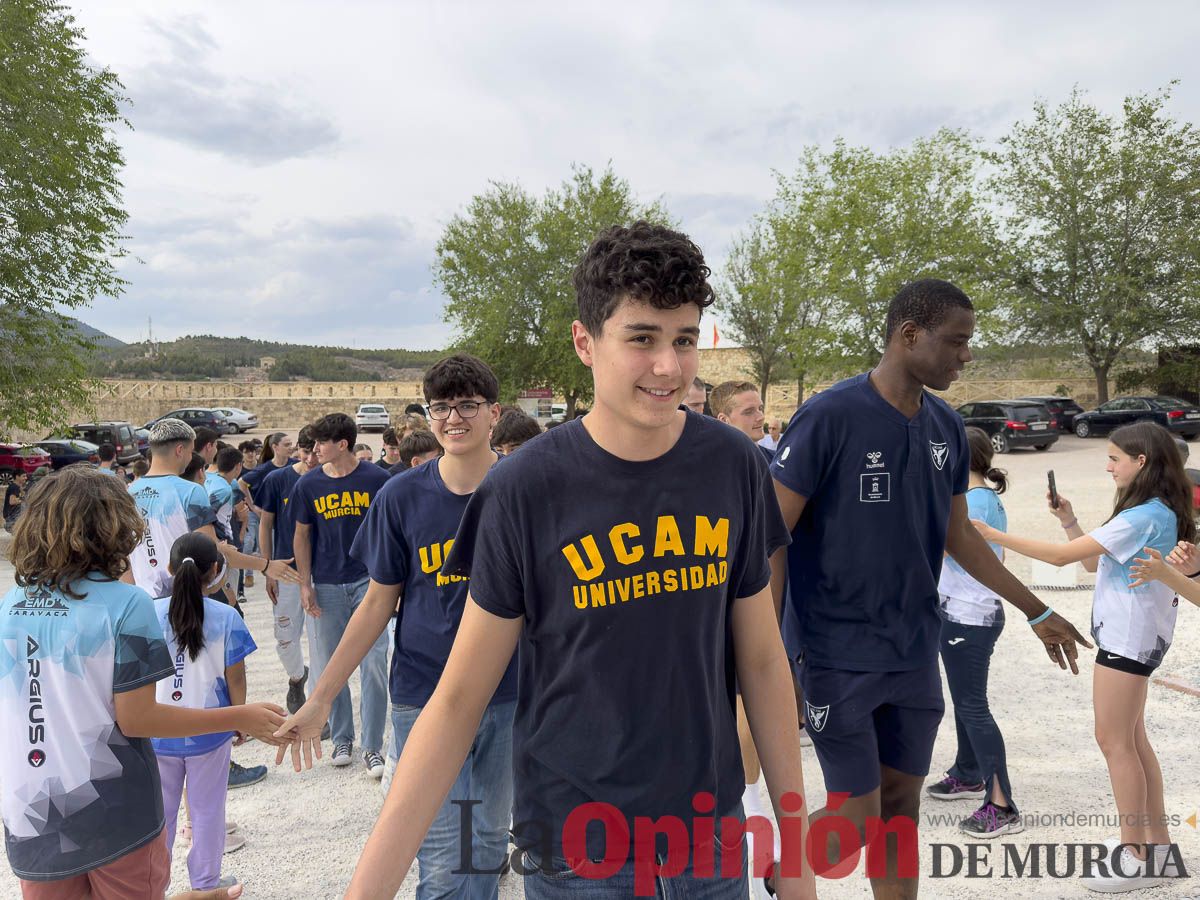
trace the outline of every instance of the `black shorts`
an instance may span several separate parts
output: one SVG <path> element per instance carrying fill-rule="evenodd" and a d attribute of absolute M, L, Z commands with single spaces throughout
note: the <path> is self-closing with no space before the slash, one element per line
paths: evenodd
<path fill-rule="evenodd" d="M 1139 662 L 1120 655 L 1111 653 L 1098 648 L 1095 664 L 1108 668 L 1134 675 L 1145 677 L 1151 676 L 1157 667 Z"/>

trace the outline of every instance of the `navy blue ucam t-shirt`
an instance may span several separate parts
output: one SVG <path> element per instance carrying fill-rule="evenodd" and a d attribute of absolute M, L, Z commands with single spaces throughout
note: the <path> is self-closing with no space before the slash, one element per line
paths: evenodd
<path fill-rule="evenodd" d="M 939 629 L 938 586 L 953 495 L 967 491 L 970 459 L 963 421 L 944 401 L 925 391 L 919 411 L 911 420 L 885 400 L 863 374 L 843 381 L 811 398 L 798 410 L 781 439 L 769 471 L 779 483 L 808 499 L 788 550 L 789 600 L 784 610 L 783 632 L 789 654 L 815 665 L 851 671 L 905 671 L 936 664 Z"/>
<path fill-rule="evenodd" d="M 443 673 L 461 619 L 468 591 L 468 577 L 461 575 L 442 575 L 441 570 L 471 496 L 452 493 L 440 479 L 440 460 L 436 459 L 392 477 L 376 497 L 351 548 L 351 555 L 365 565 L 372 580 L 381 584 L 405 586 L 399 609 L 390 674 L 390 697 L 394 704 L 425 706 Z M 491 702 L 510 702 L 516 699 L 516 670 L 514 657 Z"/>
<path fill-rule="evenodd" d="M 692 799 L 698 790 L 714 793 L 719 815 L 735 808 L 745 788 L 736 728 L 731 614 L 736 599 L 756 594 L 769 584 L 769 553 L 789 540 L 765 463 L 754 443 L 723 423 L 689 412 L 679 441 L 661 457 L 640 463 L 622 460 L 599 447 L 578 419 L 533 438 L 490 472 L 469 501 L 443 574 L 470 574 L 470 595 L 481 608 L 503 618 L 525 617 L 518 653 L 518 698 L 513 729 L 514 821 L 546 823 L 558 853 L 563 821 L 580 803 L 611 803 L 627 817 L 693 816 Z M 518 829 L 517 842 L 526 846 L 542 838 Z M 593 857 L 604 852 L 599 835 L 588 851 Z"/>
<path fill-rule="evenodd" d="M 296 523 L 311 525 L 311 570 L 314 584 L 349 584 L 368 577 L 366 567 L 349 554 L 356 535 L 374 499 L 390 477 L 373 463 L 360 461 L 349 475 L 331 479 L 320 466 L 308 472 L 298 480 L 290 495 L 289 504 Z"/>
<path fill-rule="evenodd" d="M 288 559 L 294 557 L 293 546 L 295 519 L 290 502 L 291 491 L 302 476 L 296 472 L 294 466 L 285 466 L 270 473 L 262 480 L 257 491 L 260 508 L 274 516 L 272 535 L 272 559 Z"/>

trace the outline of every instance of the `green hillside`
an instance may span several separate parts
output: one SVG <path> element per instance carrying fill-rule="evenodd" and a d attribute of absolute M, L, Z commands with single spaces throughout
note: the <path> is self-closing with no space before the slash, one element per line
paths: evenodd
<path fill-rule="evenodd" d="M 421 372 L 442 355 L 443 350 L 413 351 L 402 349 L 370 350 L 340 347 L 302 345 L 250 339 L 197 335 L 151 345 L 146 342 L 98 348 L 92 372 L 99 377 L 186 380 L 220 380 L 238 377 L 238 368 L 258 368 L 263 357 L 274 357 L 275 365 L 270 371 L 271 380 L 359 381 L 404 380 L 414 377 L 412 372 Z"/>

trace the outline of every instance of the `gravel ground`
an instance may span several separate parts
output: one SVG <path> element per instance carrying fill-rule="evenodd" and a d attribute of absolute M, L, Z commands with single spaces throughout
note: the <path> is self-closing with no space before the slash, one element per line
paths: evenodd
<path fill-rule="evenodd" d="M 992 708 L 1005 734 L 1014 795 L 1027 817 L 1046 817 L 1006 840 L 1023 853 L 1030 844 L 1099 842 L 1117 831 L 1100 821 L 1075 826 L 1061 817 L 1115 815 L 1103 760 L 1092 738 L 1091 657 L 1085 659 L 1077 678 L 1053 668 L 1019 616 L 1012 616 L 995 652 L 991 682 Z M 248 840 L 247 847 L 226 858 L 226 872 L 240 876 L 252 898 L 339 897 L 382 802 L 379 787 L 359 764 L 338 771 L 323 761 L 312 771 L 298 774 L 274 767 L 265 782 L 229 793 L 229 813 Z M 1012 531 L 1055 540 L 1062 533 L 1044 507 L 1045 469 L 1054 467 L 1061 492 L 1072 500 L 1084 528 L 1093 528 L 1105 519 L 1112 500 L 1112 482 L 1104 471 L 1104 441 L 1064 437 L 1048 452 L 1018 451 L 996 460 L 1011 473 L 1012 485 L 1004 499 Z M 1004 848 L 992 845 L 990 878 L 932 877 L 933 844 L 965 844 L 946 817 L 970 814 L 972 803 L 925 803 L 921 840 L 922 896 L 939 898 L 982 897 L 1001 889 L 1019 897 L 1082 897 L 1091 895 L 1072 879 L 1004 878 Z M 1147 728 L 1165 772 L 1167 811 L 1183 820 L 1196 813 L 1200 798 L 1200 756 L 1194 728 L 1200 717 L 1200 699 L 1155 685 L 1148 705 Z M 282 702 L 287 685 L 272 646 L 269 605 L 260 583 L 248 591 L 247 619 L 261 649 L 247 660 L 250 699 Z M 1200 685 L 1200 610 L 1183 603 L 1173 646 L 1162 669 Z M 1040 596 L 1085 631 L 1090 619 L 1090 590 L 1040 592 Z M 870 892 L 861 869 L 845 879 L 820 883 L 822 898 L 868 898 Z M 937 741 L 931 779 L 951 763 L 956 749 L 949 711 Z M 1200 839 L 1194 826 L 1182 824 L 1172 830 L 1190 867 L 1200 866 Z M 804 751 L 811 809 L 824 804 L 819 768 L 811 750 Z M 1156 898 L 1200 895 L 1200 883 L 1194 879 L 1139 894 Z M 273 762 L 273 755 L 264 746 L 252 744 L 235 750 L 235 759 L 245 765 Z M 0 898 L 18 898 L 17 880 L 6 869 L 0 876 Z M 1009 558 L 1011 569 L 1028 583 L 1032 574 L 1028 559 Z M 501 885 L 501 898 L 521 897 L 519 881 L 510 876 Z M 173 888 L 187 886 L 184 860 L 175 859 Z M 0 589 L 11 585 L 12 567 L 0 561 Z M 415 876 L 410 874 L 398 896 L 415 896 Z M 366 439 L 378 448 L 378 435 Z"/>

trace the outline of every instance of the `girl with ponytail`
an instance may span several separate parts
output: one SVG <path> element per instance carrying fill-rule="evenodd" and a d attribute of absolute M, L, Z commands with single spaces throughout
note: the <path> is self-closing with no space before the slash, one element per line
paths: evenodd
<path fill-rule="evenodd" d="M 153 601 L 174 665 L 174 675 L 157 683 L 158 703 L 196 709 L 242 706 L 246 701 L 245 657 L 257 648 L 239 614 L 232 608 L 207 596 L 224 582 L 226 561 L 215 543 L 207 534 L 192 532 L 178 538 L 171 549 L 169 569 L 173 577 L 172 596 Z M 166 823 L 165 831 L 168 853 L 173 847 L 180 802 L 186 785 L 193 839 L 187 862 L 192 889 L 204 891 L 218 886 L 226 837 L 225 808 L 232 743 L 242 743 L 243 736 L 230 731 L 194 737 L 155 739 Z"/>
<path fill-rule="evenodd" d="M 1003 737 L 988 706 L 987 689 L 991 655 L 1005 623 L 1001 598 L 965 572 L 952 558 L 946 557 L 939 582 L 939 612 L 942 620 L 939 647 L 953 704 L 958 743 L 955 761 L 943 780 L 926 788 L 928 797 L 943 800 L 971 799 L 984 801 L 977 811 L 962 822 L 959 829 L 971 837 L 991 838 L 1024 830 L 1011 796 Z M 999 497 L 1007 488 L 1007 473 L 992 466 L 993 449 L 986 433 L 977 427 L 966 428 L 971 458 L 967 498 L 970 519 L 981 521 L 1002 533 L 1007 530 L 1007 516 Z M 1003 549 L 993 543 L 992 550 L 1003 560 Z"/>

